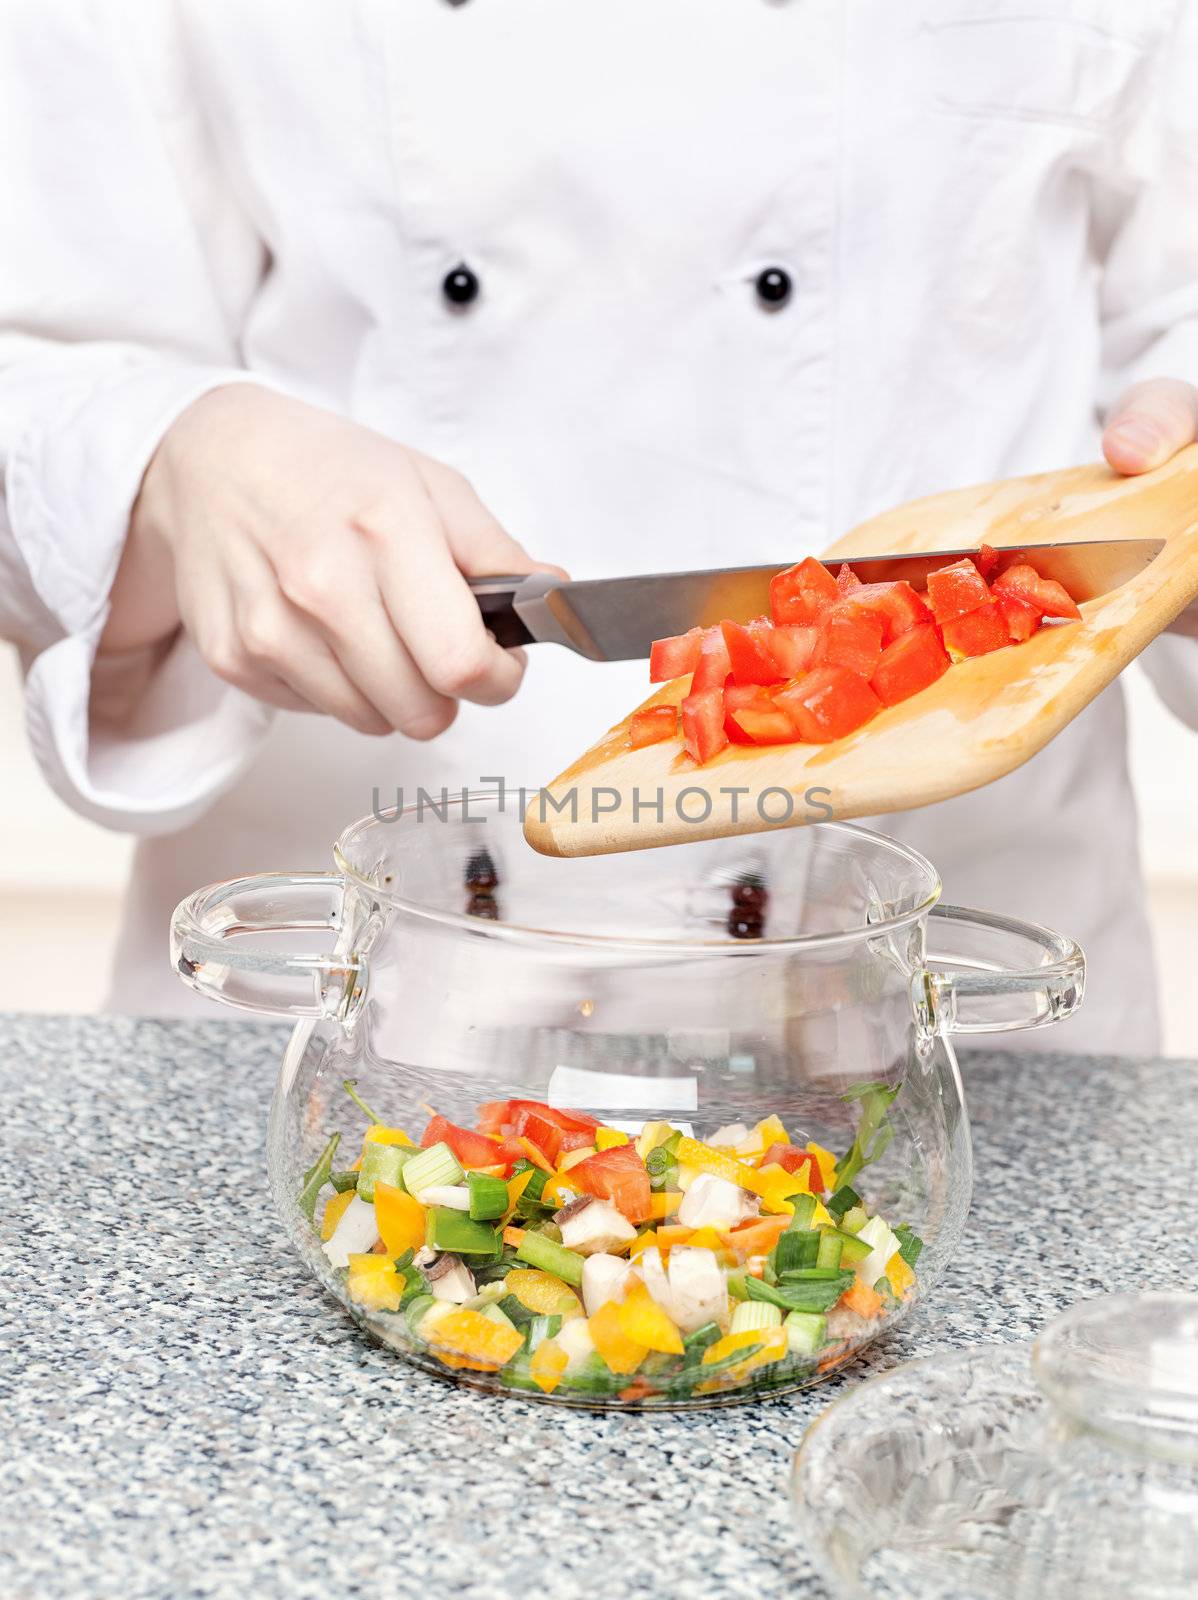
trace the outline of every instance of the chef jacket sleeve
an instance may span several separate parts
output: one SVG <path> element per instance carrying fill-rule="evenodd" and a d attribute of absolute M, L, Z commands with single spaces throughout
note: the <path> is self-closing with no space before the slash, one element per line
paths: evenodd
<path fill-rule="evenodd" d="M 16 644 L 25 673 L 27 726 L 35 754 L 51 786 L 73 808 L 110 827 L 158 833 L 185 825 L 236 778 L 265 735 L 270 713 L 208 672 L 184 636 L 153 662 L 95 657 L 134 499 L 150 455 L 175 417 L 203 392 L 247 376 L 238 363 L 238 330 L 263 271 L 263 247 L 225 185 L 191 85 L 174 0 L 152 5 L 116 0 L 80 8 L 74 0 L 26 0 L 0 9 L 0 434 L 0 636 Z M 118 723 L 92 715 L 93 697 L 114 704 L 132 679 L 141 684 L 131 715 Z"/>
<path fill-rule="evenodd" d="M 1198 91 L 1198 6 L 1177 0 L 1172 34 L 1163 39 L 1157 59 L 1145 63 L 1140 79 L 1140 114 L 1115 130 L 1114 152 L 1097 185 L 1098 240 L 1102 258 L 1101 298 L 1104 340 L 1104 367 L 1100 403 L 1104 413 L 1130 384 L 1156 377 L 1175 377 L 1198 386 Z M 1198 640 L 1171 635 L 1158 638 L 1140 658 L 1160 697 L 1179 718 L 1198 730 Z"/>

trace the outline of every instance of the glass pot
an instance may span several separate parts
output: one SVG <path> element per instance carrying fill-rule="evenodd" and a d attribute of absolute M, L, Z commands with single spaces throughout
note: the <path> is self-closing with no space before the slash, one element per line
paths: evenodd
<path fill-rule="evenodd" d="M 843 823 L 589 859 L 544 859 L 525 845 L 517 806 L 493 794 L 359 820 L 336 843 L 332 873 L 263 873 L 204 888 L 178 906 L 172 922 L 172 964 L 191 988 L 237 1007 L 300 1018 L 285 1055 L 268 1126 L 269 1175 L 284 1228 L 313 1271 L 367 1331 L 424 1368 L 474 1385 L 591 1406 L 711 1405 L 814 1383 L 903 1316 L 931 1287 L 958 1244 L 971 1196 L 969 1126 L 950 1036 L 1038 1027 L 1070 1015 L 1083 996 L 1083 953 L 1067 937 L 1008 918 L 941 906 L 935 869 L 906 845 Z M 479 1148 L 451 1131 L 449 1170 L 402 1175 L 433 1114 L 489 1137 L 507 1205 L 478 1177 Z"/>

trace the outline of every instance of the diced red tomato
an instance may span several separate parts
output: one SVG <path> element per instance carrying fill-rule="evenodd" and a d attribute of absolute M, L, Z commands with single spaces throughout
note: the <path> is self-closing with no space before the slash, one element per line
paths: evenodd
<path fill-rule="evenodd" d="M 871 687 L 884 706 L 894 705 L 927 687 L 938 679 L 949 667 L 950 659 L 941 642 L 935 626 L 930 623 L 907 630 L 885 648 L 870 681 Z"/>
<path fill-rule="evenodd" d="M 881 707 L 881 703 L 865 679 L 844 667 L 824 666 L 813 670 L 784 689 L 775 691 L 774 698 L 794 723 L 800 737 L 804 742 L 823 743 L 845 736 L 872 718 Z"/>
<path fill-rule="evenodd" d="M 954 618 L 976 610 L 991 601 L 990 588 L 972 560 L 965 558 L 928 574 L 927 582 L 928 602 L 937 622 L 942 624 Z"/>
<path fill-rule="evenodd" d="M 570 1167 L 570 1179 L 585 1193 L 611 1200 L 630 1222 L 636 1223 L 647 1219 L 650 1209 L 651 1186 L 645 1163 L 637 1153 L 635 1145 L 631 1143 L 599 1152 Z"/>
<path fill-rule="evenodd" d="M 562 1130 L 582 1130 L 593 1134 L 602 1124 L 594 1117 L 570 1108 L 552 1107 L 545 1103 L 523 1099 L 482 1103 L 479 1107 L 476 1127 L 481 1133 L 514 1135 L 516 1121 L 521 1111 L 530 1110 L 553 1122 Z"/>
<path fill-rule="evenodd" d="M 768 689 L 762 686 L 744 686 L 730 685 L 725 691 L 726 731 L 731 723 L 747 743 L 760 744 L 795 743 L 795 729 L 789 717 L 775 703 Z M 743 742 L 732 734 L 729 729 L 729 737 L 734 742 Z"/>
<path fill-rule="evenodd" d="M 762 630 L 756 630 L 731 621 L 723 621 L 720 626 L 729 659 L 731 682 L 736 685 L 768 685 L 784 681 L 786 674 L 781 671 L 772 652 L 761 635 Z"/>
<path fill-rule="evenodd" d="M 961 657 L 979 656 L 1009 645 L 1010 639 L 1002 614 L 996 603 L 991 601 L 970 612 L 950 619 L 942 625 L 942 635 L 945 647 L 951 652 Z"/>
<path fill-rule="evenodd" d="M 862 585 L 846 597 L 845 604 L 860 612 L 865 612 L 879 618 L 883 626 L 883 647 L 910 629 L 932 622 L 932 614 L 923 600 L 906 581 Z"/>
<path fill-rule="evenodd" d="M 697 626 L 684 634 L 653 641 L 650 654 L 650 683 L 664 682 L 694 671 L 698 663 L 703 630 Z"/>
<path fill-rule="evenodd" d="M 501 1163 L 510 1164 L 517 1157 L 512 1157 L 511 1162 L 496 1143 L 479 1133 L 454 1124 L 442 1116 L 436 1115 L 429 1120 L 421 1139 L 421 1145 L 426 1148 L 439 1142 L 447 1144 L 463 1167 L 482 1167 Z"/>
<path fill-rule="evenodd" d="M 701 764 L 709 760 L 730 742 L 724 728 L 725 713 L 723 688 L 719 687 L 692 692 L 681 703 L 681 720 L 684 744 L 688 754 L 697 762 Z"/>
<path fill-rule="evenodd" d="M 813 666 L 830 665 L 846 667 L 868 681 L 876 669 L 882 650 L 883 624 L 878 618 L 863 612 L 853 611 L 851 599 L 844 607 L 830 611 L 821 625 L 812 660 Z"/>
<path fill-rule="evenodd" d="M 841 596 L 846 596 L 863 587 L 862 582 L 847 564 L 842 564 L 836 575 L 836 583 Z"/>
<path fill-rule="evenodd" d="M 997 565 L 999 558 L 998 553 L 991 547 L 982 542 L 976 555 L 972 558 L 982 576 L 988 581 Z"/>
<path fill-rule="evenodd" d="M 678 716 L 676 708 L 671 706 L 658 706 L 643 709 L 633 713 L 629 723 L 629 744 L 632 749 L 640 748 L 673 738 L 677 731 Z"/>
<path fill-rule="evenodd" d="M 1042 617 L 1040 612 L 1022 600 L 996 588 L 995 598 L 1011 641 L 1015 643 L 1024 642 L 1040 628 Z"/>
<path fill-rule="evenodd" d="M 817 1157 L 813 1153 L 785 1143 L 777 1142 L 770 1147 L 763 1156 L 760 1166 L 764 1167 L 773 1164 L 781 1165 L 789 1174 L 794 1174 L 805 1165 L 809 1168 L 808 1176 L 811 1192 L 817 1194 L 823 1192 L 823 1181 Z"/>
<path fill-rule="evenodd" d="M 1019 599 L 1043 615 L 1080 620 L 1080 609 L 1062 585 L 1055 580 L 1040 577 L 1031 566 L 1020 564 L 1012 567 L 995 580 L 995 591 Z"/>
<path fill-rule="evenodd" d="M 815 558 L 806 559 L 772 578 L 770 588 L 772 615 L 776 623 L 809 626 L 818 622 L 826 609 L 840 597 L 835 577 Z"/>
<path fill-rule="evenodd" d="M 557 1123 L 542 1115 L 540 1109 L 525 1107 L 517 1113 L 513 1127 L 514 1137 L 527 1139 L 540 1150 L 551 1164 L 555 1165 L 562 1148 L 563 1130 Z"/>
<path fill-rule="evenodd" d="M 703 631 L 699 659 L 694 671 L 690 692 L 694 694 L 711 689 L 723 689 L 731 670 L 731 662 L 722 631 L 718 626 Z"/>
<path fill-rule="evenodd" d="M 810 665 L 819 633 L 818 628 L 793 625 L 775 625 L 766 623 L 769 631 L 764 640 L 778 665 L 783 679 L 788 679 L 796 676 Z M 756 628 L 758 624 L 750 624 L 750 631 Z"/>

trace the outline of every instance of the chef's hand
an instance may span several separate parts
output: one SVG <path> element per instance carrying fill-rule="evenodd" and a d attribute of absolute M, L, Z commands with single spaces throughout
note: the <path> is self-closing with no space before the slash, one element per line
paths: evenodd
<path fill-rule="evenodd" d="M 1172 379 L 1154 379 L 1132 386 L 1114 406 L 1108 419 L 1103 437 L 1103 448 L 1107 461 L 1114 470 L 1125 475 L 1136 475 L 1160 466 L 1198 437 L 1198 388 L 1184 381 Z"/>
<path fill-rule="evenodd" d="M 526 667 L 522 653 L 501 649 L 487 632 L 463 576 L 561 570 L 536 563 L 502 528 L 457 471 L 331 413 L 246 383 L 210 391 L 182 414 L 163 438 L 142 481 L 100 648 L 102 655 L 163 644 L 183 625 L 214 674 L 267 703 L 287 709 L 324 712 L 364 733 L 431 738 L 451 724 L 460 698 L 492 706 L 513 696 Z"/>

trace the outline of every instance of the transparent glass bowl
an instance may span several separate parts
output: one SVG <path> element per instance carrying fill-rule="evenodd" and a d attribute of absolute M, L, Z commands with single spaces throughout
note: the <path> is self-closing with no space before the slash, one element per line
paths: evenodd
<path fill-rule="evenodd" d="M 1175 1600 L 1198 1593 L 1198 1295 L 1154 1294 L 1109 1296 L 1080 1303 L 1052 1324 L 1033 1345 L 989 1346 L 913 1362 L 866 1382 L 829 1407 L 811 1426 L 795 1460 L 795 1507 L 809 1546 L 835 1594 L 849 1600 L 1073 1600 L 1100 1592 L 1129 1600 Z"/>
<path fill-rule="evenodd" d="M 516 1099 L 572 1108 L 633 1136 L 648 1122 L 665 1122 L 699 1141 L 776 1116 L 799 1150 L 811 1142 L 842 1159 L 864 1130 L 870 1159 L 852 1179 L 866 1213 L 909 1228 L 922 1242 L 913 1278 L 866 1316 L 837 1304 L 818 1349 L 745 1369 L 732 1361 L 714 1384 L 658 1351 L 630 1376 L 574 1349 L 552 1400 L 588 1406 L 712 1405 L 815 1382 L 904 1315 L 930 1289 L 957 1246 L 971 1197 L 971 1143 L 950 1035 L 1039 1026 L 1067 1015 L 1081 1002 L 1084 960 L 1072 941 L 1030 924 L 936 905 L 940 884 L 928 861 L 886 837 L 840 823 L 593 859 L 545 859 L 524 844 L 518 807 L 492 795 L 360 821 L 340 838 L 333 873 L 264 874 L 202 889 L 177 908 L 172 927 L 172 962 L 196 990 L 240 1007 L 303 1018 L 286 1052 L 270 1118 L 269 1170 L 283 1225 L 306 1262 L 365 1328 L 422 1367 L 483 1387 L 542 1395 L 521 1358 L 499 1370 L 455 1360 L 415 1335 L 405 1312 L 369 1304 L 323 1250 L 319 1226 L 333 1189 L 320 1189 L 312 1216 L 299 1199 L 331 1136 L 341 1135 L 335 1168 L 351 1168 L 369 1121 L 342 1085 L 349 1078 L 371 1115 L 419 1140 L 433 1112 L 473 1129 L 482 1104 Z M 768 1276 L 768 1261 L 736 1262 L 727 1241 L 716 1240 L 718 1262 Z M 723 1334 L 732 1305 L 716 1316 Z"/>

